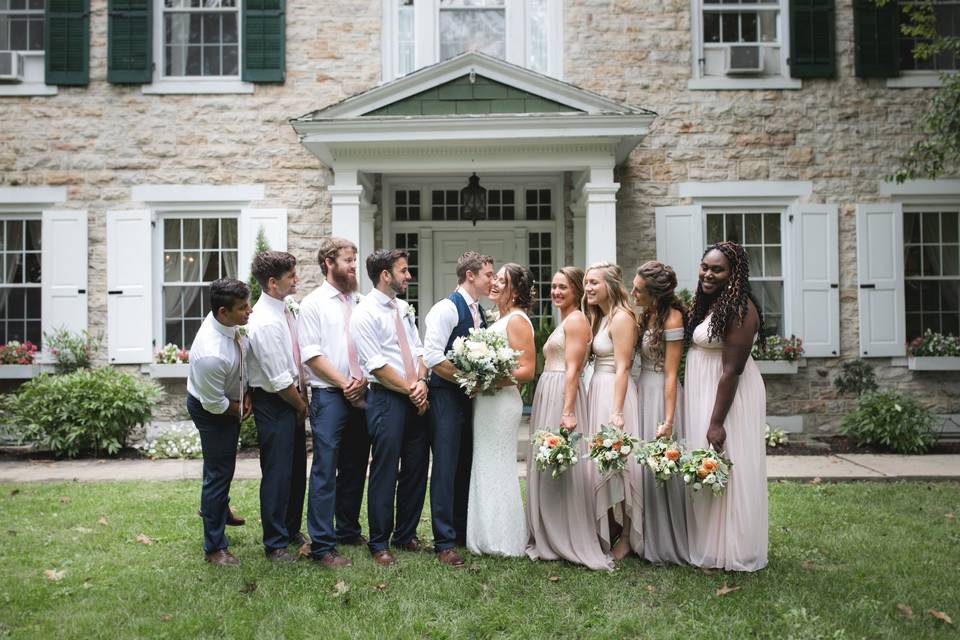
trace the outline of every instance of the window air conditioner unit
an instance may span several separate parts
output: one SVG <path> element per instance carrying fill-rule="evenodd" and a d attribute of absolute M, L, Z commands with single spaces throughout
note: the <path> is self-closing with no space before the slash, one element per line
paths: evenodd
<path fill-rule="evenodd" d="M 763 57 L 761 47 L 756 45 L 730 45 L 727 50 L 727 64 L 726 75 L 751 74 L 757 74 L 763 72 Z"/>
<path fill-rule="evenodd" d="M 22 82 L 24 77 L 24 58 L 19 52 L 13 51 L 0 51 L 0 82 Z"/>

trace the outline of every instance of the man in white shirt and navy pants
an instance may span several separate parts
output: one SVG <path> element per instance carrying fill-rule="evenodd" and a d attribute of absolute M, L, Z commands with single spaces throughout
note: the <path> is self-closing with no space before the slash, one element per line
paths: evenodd
<path fill-rule="evenodd" d="M 429 451 L 426 415 L 428 409 L 426 371 L 422 358 L 423 351 L 412 307 L 396 296 L 405 292 L 411 278 L 404 250 L 378 250 L 366 258 L 367 273 L 376 286 L 353 311 L 350 327 L 361 365 L 369 377 L 370 388 L 367 394 L 367 424 L 372 443 L 372 460 L 368 488 L 369 548 L 375 562 L 383 566 L 394 565 L 395 559 L 389 549 L 390 545 L 409 551 L 418 551 L 420 546 L 416 533 L 425 497 Z"/>
<path fill-rule="evenodd" d="M 229 489 L 234 475 L 240 423 L 251 411 L 251 397 L 246 392 L 245 361 L 249 344 L 239 328 L 247 324 L 251 311 L 249 303 L 249 289 L 245 283 L 231 279 L 219 279 L 210 284 L 211 311 L 204 320 L 191 345 L 187 386 L 187 409 L 200 434 L 203 459 L 203 478 L 200 513 L 203 523 L 205 560 L 213 564 L 222 566 L 239 564 L 238 560 L 229 552 L 225 529 L 229 516 Z"/>
<path fill-rule="evenodd" d="M 309 480 L 307 523 L 311 544 L 311 558 L 330 568 L 350 566 L 353 562 L 336 552 L 336 544 L 359 545 L 368 542 L 362 535 L 359 519 L 370 449 L 364 406 L 368 380 L 360 367 L 354 343 L 349 334 L 350 319 L 359 299 L 357 292 L 357 248 L 350 240 L 338 237 L 325 237 L 319 242 L 318 261 L 325 278 L 325 282 L 302 301 L 299 325 L 300 348 L 307 382 L 311 389 L 310 420 L 313 436 L 313 459 Z"/>
<path fill-rule="evenodd" d="M 260 488 L 261 517 L 265 552 L 269 560 L 292 562 L 298 557 L 286 551 L 287 545 L 302 544 L 306 541 L 300 531 L 306 482 L 306 443 L 304 425 L 307 410 L 305 384 L 297 331 L 297 303 L 284 300 L 295 293 L 298 282 L 295 257 L 287 252 L 267 251 L 254 256 L 250 271 L 262 288 L 262 294 L 253 309 L 250 321 L 251 350 L 248 367 L 250 385 L 253 390 L 254 415 L 257 429 L 262 477 Z"/>

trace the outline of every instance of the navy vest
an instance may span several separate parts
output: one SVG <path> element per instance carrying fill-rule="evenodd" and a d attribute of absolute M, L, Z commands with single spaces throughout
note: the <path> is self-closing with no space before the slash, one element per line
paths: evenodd
<path fill-rule="evenodd" d="M 448 352 L 453 348 L 454 341 L 459 337 L 466 336 L 473 327 L 473 318 L 469 307 L 464 298 L 457 290 L 449 295 L 447 299 L 454 303 L 458 313 L 458 322 L 452 331 L 444 350 L 444 354 Z M 435 387 L 454 388 L 459 389 L 459 386 L 442 378 L 436 374 L 430 377 L 430 386 Z M 480 316 L 480 327 L 485 328 L 487 327 L 484 311 L 478 307 L 478 311 Z"/>

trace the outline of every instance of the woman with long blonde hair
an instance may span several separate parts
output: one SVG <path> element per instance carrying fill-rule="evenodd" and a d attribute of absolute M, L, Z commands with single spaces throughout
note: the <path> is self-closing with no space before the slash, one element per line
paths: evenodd
<path fill-rule="evenodd" d="M 621 268 L 605 261 L 588 266 L 584 280 L 583 310 L 593 330 L 592 353 L 595 357 L 594 372 L 588 391 L 587 404 L 588 421 L 585 430 L 590 434 L 597 432 L 602 425 L 612 425 L 634 436 L 640 436 L 638 398 L 636 386 L 630 375 L 638 336 L 636 318 L 623 284 Z M 642 475 L 634 463 L 621 472 L 609 472 L 600 476 L 592 464 L 596 500 L 595 517 L 602 548 L 610 551 L 616 560 L 624 558 L 631 550 L 643 556 L 643 514 Z M 614 539 L 618 526 L 620 530 L 619 540 Z"/>

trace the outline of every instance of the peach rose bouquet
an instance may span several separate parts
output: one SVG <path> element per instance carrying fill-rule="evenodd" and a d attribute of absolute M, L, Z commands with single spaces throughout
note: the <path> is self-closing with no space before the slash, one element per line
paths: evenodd
<path fill-rule="evenodd" d="M 684 452 L 681 444 L 670 438 L 662 437 L 641 445 L 635 452 L 637 462 L 649 468 L 658 484 L 662 484 L 679 474 L 681 467 L 681 458 Z"/>
<path fill-rule="evenodd" d="M 696 449 L 686 454 L 681 457 L 681 471 L 683 475 L 684 482 L 696 492 L 705 487 L 709 487 L 714 495 L 723 495 L 729 479 L 733 463 L 721 454 L 709 449 Z"/>
<path fill-rule="evenodd" d="M 594 459 L 601 474 L 611 471 L 621 471 L 625 469 L 631 453 L 637 448 L 640 443 L 639 439 L 611 425 L 601 425 L 601 431 L 591 438 L 590 457 Z"/>
<path fill-rule="evenodd" d="M 552 478 L 557 478 L 565 471 L 578 462 L 577 445 L 582 435 L 578 432 L 571 432 L 561 427 L 558 433 L 545 430 L 540 430 L 535 433 L 532 440 L 534 447 L 534 461 L 541 472 L 550 469 Z"/>

